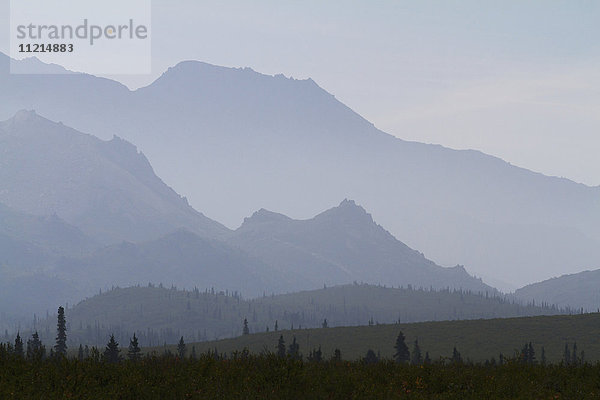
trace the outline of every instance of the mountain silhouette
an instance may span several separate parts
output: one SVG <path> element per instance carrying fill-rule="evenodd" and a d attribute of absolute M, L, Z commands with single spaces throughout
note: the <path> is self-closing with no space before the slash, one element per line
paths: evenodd
<path fill-rule="evenodd" d="M 0 65 L 0 111 L 7 118 L 22 108 L 34 108 L 44 115 L 107 140 L 115 134 L 136 144 L 150 158 L 157 173 L 176 190 L 189 198 L 191 205 L 230 227 L 237 227 L 244 217 L 261 208 L 275 209 L 295 218 L 308 218 L 345 197 L 356 199 L 396 236 L 409 245 L 426 253 L 430 259 L 444 265 L 465 264 L 470 271 L 517 286 L 600 264 L 600 189 L 529 171 L 476 151 L 456 151 L 439 146 L 405 141 L 384 133 L 311 80 L 297 80 L 285 77 L 264 75 L 247 68 L 226 68 L 193 61 L 183 62 L 171 68 L 149 86 L 133 91 L 116 82 L 83 74 L 61 75 L 11 75 L 2 71 L 2 64 L 8 65 L 8 58 L 3 55 Z"/>
<path fill-rule="evenodd" d="M 288 273 L 293 272 L 311 281 L 314 287 L 324 284 L 331 285 L 359 282 L 406 287 L 410 286 L 439 289 L 459 288 L 480 292 L 494 292 L 494 289 L 468 274 L 464 267 L 444 268 L 425 258 L 423 254 L 410 248 L 373 221 L 372 216 L 352 200 L 345 199 L 339 206 L 330 209 L 308 220 L 295 220 L 263 209 L 246 218 L 242 226 L 229 237 L 228 242 Z"/>

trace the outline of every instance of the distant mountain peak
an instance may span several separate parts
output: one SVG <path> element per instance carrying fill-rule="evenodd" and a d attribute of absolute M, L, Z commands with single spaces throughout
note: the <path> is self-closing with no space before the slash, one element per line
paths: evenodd
<path fill-rule="evenodd" d="M 296 79 L 292 76 L 288 77 L 283 74 L 270 75 L 261 73 L 256 71 L 250 67 L 228 67 L 215 65 L 200 61 L 190 60 L 180 62 L 173 66 L 168 68 L 155 82 L 168 81 L 180 81 L 189 84 L 188 79 L 196 79 L 200 76 L 214 76 L 218 75 L 230 77 L 235 76 L 258 79 L 274 79 L 274 81 L 286 82 L 295 82 L 303 84 L 308 84 L 312 87 L 320 88 L 313 79 L 309 78 L 305 79 Z"/>
<path fill-rule="evenodd" d="M 35 110 L 24 110 L 24 109 L 17 112 L 12 119 L 14 122 L 18 123 L 36 120 L 41 118 L 36 112 Z"/>
<path fill-rule="evenodd" d="M 361 206 L 357 204 L 354 200 L 348 199 L 344 199 L 338 206 L 330 209 L 316 216 L 315 219 L 333 219 L 348 223 L 355 223 L 374 224 L 374 221 L 371 215 Z"/>
<path fill-rule="evenodd" d="M 355 201 L 351 199 L 347 199 L 347 198 L 340 203 L 338 207 L 340 208 L 357 209 L 361 210 L 365 212 L 367 212 L 361 206 L 357 205 Z"/>
<path fill-rule="evenodd" d="M 286 221 L 292 221 L 292 219 L 282 214 L 277 213 L 261 208 L 261 209 L 253 213 L 251 217 L 246 217 L 240 228 L 245 227 L 253 226 L 266 223 Z"/>

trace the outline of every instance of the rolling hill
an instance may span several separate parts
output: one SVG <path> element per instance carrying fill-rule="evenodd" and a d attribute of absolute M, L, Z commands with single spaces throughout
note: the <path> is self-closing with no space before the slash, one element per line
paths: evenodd
<path fill-rule="evenodd" d="M 508 298 L 483 293 L 477 294 L 466 291 L 434 291 L 412 288 L 387 288 L 380 286 L 354 284 L 281 295 L 270 295 L 248 300 L 242 298 L 235 292 L 218 292 L 211 288 L 185 291 L 151 285 L 144 287 L 115 288 L 85 300 L 66 310 L 71 343 L 104 344 L 108 334 L 114 333 L 121 343 L 125 343 L 135 331 L 144 345 L 152 345 L 177 342 L 182 334 L 189 341 L 239 336 L 242 332 L 243 320 L 247 318 L 250 332 L 262 332 L 275 329 L 276 322 L 279 330 L 321 327 L 326 318 L 330 327 L 352 325 L 357 326 L 401 321 L 406 322 L 434 320 L 492 318 L 537 315 L 550 315 L 565 312 L 552 307 L 542 307 L 515 303 Z M 52 339 L 56 322 L 54 316 L 46 320 L 38 322 L 37 327 L 45 340 Z"/>
<path fill-rule="evenodd" d="M 540 302 L 546 302 L 563 307 L 570 307 L 576 309 L 582 309 L 588 312 L 594 312 L 600 310 L 600 270 L 586 271 L 580 273 L 565 275 L 525 286 L 515 291 L 515 296 L 520 300 L 529 302 L 533 300 Z"/>
<path fill-rule="evenodd" d="M 194 346 L 196 353 L 215 352 L 231 355 L 235 351 L 241 352 L 246 347 L 253 353 L 258 354 L 267 351 L 275 352 L 281 334 L 288 346 L 295 336 L 305 360 L 309 352 L 321 346 L 323 357 L 327 359 L 332 357 L 336 348 L 340 350 L 343 359 L 352 360 L 363 358 L 370 348 L 384 358 L 391 359 L 394 353 L 394 344 L 399 331 L 403 331 L 409 351 L 413 350 L 414 342 L 417 338 L 423 355 L 428 352 L 432 360 L 449 359 L 452 355 L 454 346 L 461 353 L 462 359 L 480 362 L 493 359 L 498 363 L 500 354 L 507 358 L 514 358 L 526 343 L 532 342 L 535 352 L 536 361 L 540 363 L 543 346 L 547 362 L 561 363 L 566 345 L 571 349 L 576 342 L 579 358 L 583 350 L 584 360 L 591 362 L 600 361 L 600 346 L 597 339 L 600 334 L 600 317 L 597 313 L 578 315 L 541 316 L 498 319 L 451 321 L 445 321 L 318 329 L 300 329 L 245 335 L 230 339 L 197 343 L 187 342 L 188 353 Z M 156 352 L 160 354 L 166 350 L 176 353 L 176 346 L 161 346 L 146 349 L 148 353 Z"/>

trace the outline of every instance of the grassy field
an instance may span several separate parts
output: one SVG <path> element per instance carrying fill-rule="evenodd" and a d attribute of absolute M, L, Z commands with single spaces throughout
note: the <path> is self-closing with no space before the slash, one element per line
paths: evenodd
<path fill-rule="evenodd" d="M 600 395 L 600 364 L 573 367 L 528 365 L 510 362 L 502 366 L 465 365 L 461 364 L 412 366 L 398 364 L 390 361 L 371 364 L 359 362 L 305 362 L 273 356 L 252 356 L 223 360 L 204 356 L 197 360 L 181 360 L 175 357 L 147 358 L 137 362 L 108 363 L 91 359 L 82 361 L 64 360 L 28 361 L 5 355 L 0 351 L 0 398 L 9 400 L 34 399 L 302 399 L 553 399 L 598 399 Z"/>
<path fill-rule="evenodd" d="M 399 331 L 405 333 L 407 346 L 412 352 L 414 339 L 418 339 L 423 355 L 427 350 L 433 360 L 451 356 L 455 345 L 463 358 L 475 361 L 484 361 L 494 356 L 497 361 L 500 353 L 507 357 L 512 357 L 516 351 L 521 349 L 526 342 L 532 342 L 539 361 L 543 345 L 548 362 L 559 362 L 562 358 L 566 342 L 571 347 L 575 341 L 579 351 L 585 351 L 585 361 L 600 361 L 600 313 L 576 315 L 546 316 L 499 319 L 431 322 L 366 326 L 292 330 L 244 335 L 233 339 L 187 344 L 188 353 L 194 345 L 197 353 L 216 349 L 221 353 L 229 353 L 246 348 L 257 354 L 267 351 L 275 352 L 279 336 L 283 335 L 287 346 L 295 335 L 300 347 L 300 351 L 305 357 L 313 349 L 321 345 L 324 358 L 330 358 L 336 348 L 340 349 L 343 360 L 355 360 L 363 357 L 369 349 L 379 352 L 383 358 L 391 358 L 394 351 L 394 343 Z M 162 353 L 165 347 L 159 347 L 146 350 Z M 168 350 L 175 352 L 175 346 L 168 346 Z"/>

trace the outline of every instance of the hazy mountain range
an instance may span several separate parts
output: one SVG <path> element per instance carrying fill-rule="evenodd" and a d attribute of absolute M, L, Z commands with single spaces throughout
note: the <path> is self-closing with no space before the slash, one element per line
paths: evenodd
<path fill-rule="evenodd" d="M 148 156 L 160 177 L 189 198 L 192 206 L 230 227 L 238 226 L 242 218 L 261 208 L 276 210 L 296 218 L 309 218 L 345 198 L 355 199 L 395 236 L 443 266 L 461 264 L 478 275 L 515 286 L 600 265 L 600 189 L 528 171 L 476 151 L 456 151 L 437 146 L 404 141 L 383 133 L 312 81 L 262 75 L 249 69 L 224 68 L 197 62 L 183 62 L 167 71 L 151 85 L 133 92 L 115 81 L 80 74 L 58 75 L 9 75 L 7 56 L 0 56 L 0 117 L 8 118 L 21 109 L 35 109 L 42 115 L 105 139 L 115 134 L 134 143 Z M 88 233 L 83 218 L 58 215 Z M 109 217 L 101 231 L 137 229 L 135 224 L 117 229 Z M 184 200 L 175 214 L 188 218 Z M 217 225 L 210 225 L 215 231 L 223 230 Z M 35 211 L 31 206 L 19 210 Z"/>
<path fill-rule="evenodd" d="M 48 120 L 31 111 L 20 111 L 14 117 L 0 123 L 0 146 L 3 156 L 0 164 L 0 249 L 4 250 L 0 262 L 0 312 L 11 315 L 39 313 L 62 303 L 73 302 L 102 288 L 149 283 L 237 291 L 246 296 L 259 296 L 265 293 L 280 293 L 354 282 L 433 288 L 460 288 L 493 294 L 496 290 L 468 274 L 463 267 L 442 268 L 395 238 L 375 222 L 369 213 L 349 199 L 309 220 L 296 220 L 262 209 L 246 219 L 239 229 L 232 231 L 199 213 L 155 175 L 149 161 L 130 143 L 118 138 L 106 141 Z"/>

